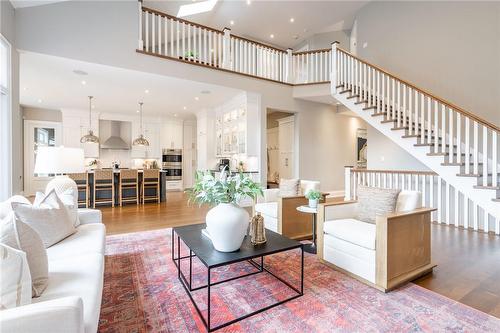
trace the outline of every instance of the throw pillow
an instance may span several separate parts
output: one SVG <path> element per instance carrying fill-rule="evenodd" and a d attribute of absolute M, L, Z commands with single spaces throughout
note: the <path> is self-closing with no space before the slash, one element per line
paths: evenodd
<path fill-rule="evenodd" d="M 299 179 L 281 179 L 279 184 L 280 196 L 283 197 L 295 196 L 299 195 L 299 187 L 300 183 Z"/>
<path fill-rule="evenodd" d="M 38 196 L 33 205 L 18 203 L 11 203 L 16 216 L 19 220 L 33 228 L 40 236 L 46 248 L 47 248 L 73 234 L 76 230 L 69 214 L 66 208 L 54 190 L 53 190 L 43 197 Z"/>
<path fill-rule="evenodd" d="M 8 216 L 12 211 L 12 207 L 11 203 L 14 202 L 19 202 L 23 203 L 30 204 L 29 200 L 23 196 L 17 195 L 15 195 L 2 202 L 0 202 L 0 219 L 2 219 Z"/>
<path fill-rule="evenodd" d="M 369 187 L 363 185 L 359 185 L 357 190 L 358 202 L 358 214 L 357 218 L 358 220 L 374 224 L 377 215 L 383 215 L 394 212 L 400 189 L 388 189 Z"/>
<path fill-rule="evenodd" d="M 46 250 L 40 237 L 35 230 L 18 220 L 13 213 L 12 213 L 0 222 L 0 243 L 25 252 L 31 277 L 32 291 L 32 296 L 36 297 L 40 296 L 47 286 L 48 282 L 48 260 Z"/>
<path fill-rule="evenodd" d="M 32 292 L 31 283 L 31 278 L 26 256 L 26 254 L 22 251 L 11 247 L 4 244 L 0 244 L 0 310 L 26 305 L 31 303 Z"/>
<path fill-rule="evenodd" d="M 74 189 L 70 188 L 63 191 L 58 191 L 55 188 L 47 192 L 49 193 L 54 190 L 59 198 L 66 208 L 70 217 L 73 222 L 73 225 L 76 227 L 80 225 L 79 217 L 78 212 L 78 206 L 75 202 L 74 193 Z M 37 192 L 35 196 L 34 205 L 38 205 L 47 195 L 42 192 Z"/>

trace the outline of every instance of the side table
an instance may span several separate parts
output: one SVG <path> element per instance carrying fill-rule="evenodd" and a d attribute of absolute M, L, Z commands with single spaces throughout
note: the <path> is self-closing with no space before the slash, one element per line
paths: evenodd
<path fill-rule="evenodd" d="M 317 208 L 312 208 L 306 205 L 303 205 L 296 208 L 299 212 L 310 214 L 312 215 L 312 243 L 310 244 L 305 244 L 304 247 L 304 251 L 308 252 L 309 253 L 315 254 L 317 253 L 316 242 L 316 224 L 317 212 Z"/>

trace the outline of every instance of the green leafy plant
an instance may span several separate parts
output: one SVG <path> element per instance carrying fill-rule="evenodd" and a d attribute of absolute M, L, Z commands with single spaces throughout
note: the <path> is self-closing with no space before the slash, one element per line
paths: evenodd
<path fill-rule="evenodd" d="M 322 197 L 321 192 L 314 190 L 309 190 L 305 195 L 306 198 L 310 200 L 318 200 Z"/>
<path fill-rule="evenodd" d="M 216 177 L 209 171 L 197 171 L 195 177 L 195 182 L 192 188 L 186 191 L 190 197 L 190 201 L 196 202 L 200 204 L 208 204 L 214 206 L 220 203 L 231 203 L 236 204 L 242 199 L 248 197 L 255 199 L 259 196 L 263 196 L 263 191 L 261 185 L 255 182 L 249 177 L 241 173 L 230 175 L 229 176 L 225 170 L 221 172 L 220 177 Z"/>

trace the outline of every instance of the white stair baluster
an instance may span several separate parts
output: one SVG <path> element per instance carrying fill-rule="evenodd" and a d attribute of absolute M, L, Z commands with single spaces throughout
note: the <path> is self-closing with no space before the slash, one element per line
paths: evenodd
<path fill-rule="evenodd" d="M 165 17 L 163 17 L 164 33 L 164 51 L 163 55 L 166 56 L 168 55 L 168 19 Z"/>
<path fill-rule="evenodd" d="M 155 26 L 156 16 L 153 12 L 151 18 L 151 45 L 152 47 L 151 52 L 154 53 L 156 52 L 156 31 Z"/>
<path fill-rule="evenodd" d="M 421 141 L 421 143 L 424 143 L 425 139 L 425 132 L 426 128 L 425 119 L 425 105 L 424 94 L 419 93 L 420 97 L 420 106 L 421 110 L 420 121 Z"/>
<path fill-rule="evenodd" d="M 437 221 L 438 223 L 442 223 L 442 180 L 440 176 L 438 176 L 437 179 Z"/>
<path fill-rule="evenodd" d="M 442 104 L 441 107 L 441 152 L 446 152 L 446 108 L 444 104 Z"/>
<path fill-rule="evenodd" d="M 144 13 L 142 9 L 142 2 L 138 1 L 138 20 L 139 18 L 138 31 L 139 37 L 138 44 L 138 48 L 139 50 L 143 50 L 144 49 L 143 32 L 143 27 L 144 29 L 143 22 L 143 17 Z"/>
<path fill-rule="evenodd" d="M 469 209 L 469 199 L 464 192 L 463 197 L 463 222 L 464 220 L 463 227 L 466 229 L 470 228 L 469 227 L 469 220 L 470 216 Z"/>
<path fill-rule="evenodd" d="M 482 170 L 483 176 L 482 174 L 483 180 L 482 185 L 484 186 L 488 186 L 488 129 L 486 126 L 482 125 L 483 130 L 482 133 L 483 142 L 482 149 L 482 160 L 483 166 Z"/>
<path fill-rule="evenodd" d="M 465 174 L 470 174 L 470 162 L 471 164 L 470 157 L 470 121 L 469 117 L 465 117 L 465 167 Z"/>
<path fill-rule="evenodd" d="M 433 109 L 434 117 L 434 152 L 438 152 L 440 151 L 439 146 L 440 130 L 439 132 L 439 110 L 438 103 L 435 99 L 434 104 L 434 111 Z M 433 141 L 429 141 L 430 144 Z M 443 147 L 441 147 L 442 151 Z M 443 143 L 443 141 L 440 142 Z"/>
<path fill-rule="evenodd" d="M 492 130 L 492 186 L 498 186 L 498 137 L 498 133 L 494 130 Z"/>
<path fill-rule="evenodd" d="M 446 188 L 445 195 L 445 221 L 448 226 L 450 223 L 451 218 L 450 215 L 450 202 L 451 204 L 450 195 L 450 189 L 451 185 L 447 182 L 445 184 Z"/>
<path fill-rule="evenodd" d="M 149 48 L 149 12 L 145 11 L 147 12 L 144 12 L 145 16 L 145 51 L 149 52 L 150 51 Z"/>
<path fill-rule="evenodd" d="M 477 231 L 479 228 L 479 208 L 476 202 L 473 202 L 473 229 Z"/>
<path fill-rule="evenodd" d="M 162 49 L 161 45 L 162 41 L 162 35 L 161 37 L 162 31 L 162 16 L 160 15 L 158 15 L 158 54 L 162 54 Z"/>
<path fill-rule="evenodd" d="M 426 199 L 427 195 L 426 182 L 426 176 L 424 173 L 421 177 L 421 181 L 422 197 L 422 207 L 426 207 Z"/>
<path fill-rule="evenodd" d="M 453 110 L 450 108 L 448 108 L 448 126 L 449 124 L 448 141 L 449 146 L 448 161 L 449 163 L 453 163 L 454 159 L 453 157 L 455 152 L 454 143 L 454 138 L 453 131 L 454 127 L 453 114 Z"/>
<path fill-rule="evenodd" d="M 473 145 L 474 143 L 473 150 L 473 172 L 474 174 L 479 176 L 479 167 L 478 163 L 479 159 L 479 142 L 478 123 L 475 121 L 473 121 Z"/>
<path fill-rule="evenodd" d="M 457 159 L 456 157 L 457 163 L 462 163 L 461 150 L 461 126 L 462 128 L 461 121 L 461 114 L 457 112 L 456 117 L 457 115 L 457 120 L 456 125 L 457 123 L 456 133 L 457 131 L 456 139 L 456 143 L 457 147 L 456 149 Z"/>
<path fill-rule="evenodd" d="M 434 200 L 434 175 L 430 175 L 429 180 L 429 208 L 435 208 L 436 206 Z M 434 221 L 436 218 L 436 214 L 437 213 L 433 212 L 431 214 L 432 221 Z"/>
<path fill-rule="evenodd" d="M 427 140 L 426 142 L 430 144 L 432 139 L 432 120 L 433 122 L 432 113 L 432 107 L 431 98 L 429 97 L 427 97 Z"/>
<path fill-rule="evenodd" d="M 459 192 L 457 188 L 455 186 L 454 189 L 454 223 L 457 228 L 460 224 L 459 207 Z"/>
<path fill-rule="evenodd" d="M 408 123 L 409 121 L 408 128 L 409 126 L 408 134 L 412 135 L 413 133 L 413 124 L 414 120 L 413 113 L 413 107 L 412 103 L 413 89 L 408 87 Z"/>

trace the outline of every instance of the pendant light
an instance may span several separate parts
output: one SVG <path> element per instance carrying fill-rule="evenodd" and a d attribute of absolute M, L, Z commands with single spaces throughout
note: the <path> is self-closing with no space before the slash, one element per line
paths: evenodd
<path fill-rule="evenodd" d="M 140 110 L 140 133 L 139 137 L 134 140 L 132 144 L 135 146 L 149 146 L 149 143 L 147 139 L 145 137 L 144 139 L 142 124 L 142 110 L 143 102 L 139 102 Z"/>
<path fill-rule="evenodd" d="M 81 136 L 80 142 L 83 143 L 99 143 L 99 138 L 95 135 L 94 134 L 91 125 L 91 116 L 92 100 L 93 96 L 88 96 L 89 100 L 89 129 L 87 134 L 82 137 Z"/>

